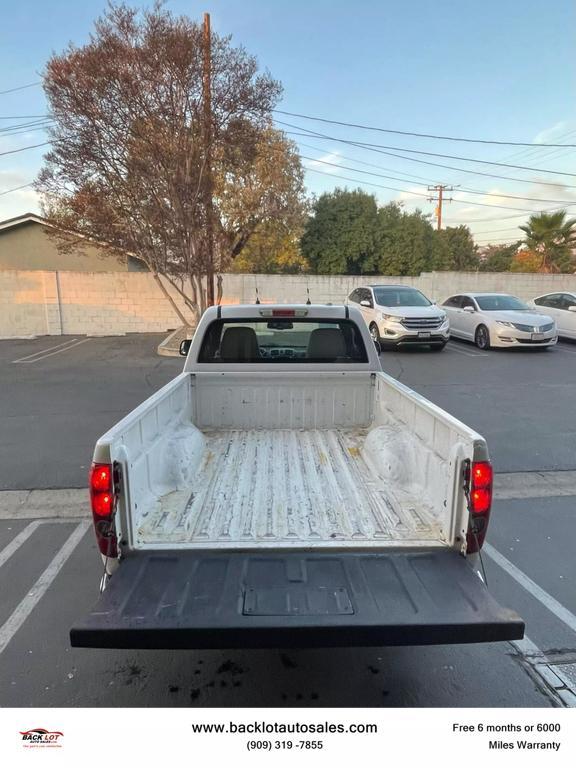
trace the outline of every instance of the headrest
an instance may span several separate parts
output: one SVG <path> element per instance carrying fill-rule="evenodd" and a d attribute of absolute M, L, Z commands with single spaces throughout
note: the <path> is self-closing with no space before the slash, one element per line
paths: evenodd
<path fill-rule="evenodd" d="M 222 361 L 233 362 L 247 362 L 260 357 L 259 348 L 255 331 L 251 328 L 245 327 L 230 327 L 225 330 L 220 347 L 220 357 Z"/>
<path fill-rule="evenodd" d="M 313 331 L 310 335 L 308 346 L 307 357 L 312 359 L 317 358 L 330 359 L 347 356 L 345 339 L 342 331 L 338 328 L 321 328 Z"/>

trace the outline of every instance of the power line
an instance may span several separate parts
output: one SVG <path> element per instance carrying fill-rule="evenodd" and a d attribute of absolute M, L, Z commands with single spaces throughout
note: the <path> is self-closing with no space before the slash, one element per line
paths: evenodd
<path fill-rule="evenodd" d="M 437 153 L 421 150 L 416 150 L 403 147 L 398 147 L 358 141 L 352 141 L 353 144 L 360 147 L 371 147 L 381 149 L 398 151 L 421 155 L 429 156 L 475 163 L 530 171 L 538 173 L 545 173 L 564 176 L 576 177 L 576 173 L 571 173 L 512 164 L 495 161 L 483 160 L 461 156 L 457 156 L 441 153 Z M 300 130 L 308 130 L 292 124 L 276 120 L 278 124 L 283 125 Z M 339 141 L 336 137 L 329 137 L 334 140 Z"/>
<path fill-rule="evenodd" d="M 41 147 L 46 146 L 53 142 L 44 142 L 35 145 L 31 145 L 12 150 L 0 152 L 0 156 L 3 156 L 21 152 L 27 150 Z"/>
<path fill-rule="evenodd" d="M 299 155 L 303 159 L 314 163 L 318 163 L 342 169 L 387 179 L 401 182 L 416 183 L 410 179 L 391 176 L 384 174 L 376 173 L 348 166 L 345 166 L 318 158 L 315 158 L 304 155 Z"/>
<path fill-rule="evenodd" d="M 5 137 L 26 134 L 42 130 L 48 130 L 52 124 L 50 121 L 38 121 L 32 123 L 8 126 L 0 128 L 0 137 Z"/>
<path fill-rule="evenodd" d="M 34 182 L 31 182 L 17 187 L 2 191 L 0 191 L 0 196 L 6 195 L 28 187 L 33 186 Z"/>
<path fill-rule="evenodd" d="M 470 221 L 470 225 L 473 225 L 477 223 L 493 222 L 513 219 L 526 218 L 526 212 L 523 214 L 518 214 L 503 216 L 495 216 L 479 219 L 473 219 Z M 449 223 L 460 224 L 463 223 L 453 219 L 449 219 Z M 548 210 L 545 212 L 558 210 L 555 208 L 551 209 L 546 209 Z M 531 213 L 535 213 L 535 211 L 531 211 Z"/>
<path fill-rule="evenodd" d="M 6 90 L 0 91 L 0 95 L 8 94 L 11 93 L 40 85 L 41 85 L 41 81 L 36 82 L 21 86 Z"/>
<path fill-rule="evenodd" d="M 483 235 L 488 234 L 503 232 L 508 232 L 517 227 L 511 226 L 511 227 L 501 228 L 495 230 L 491 230 L 480 232 L 479 235 Z"/>
<path fill-rule="evenodd" d="M 422 138 L 494 145 L 519 146 L 533 148 L 576 148 L 576 144 L 563 144 L 541 143 L 481 139 L 475 139 L 422 133 L 398 130 L 387 129 L 379 127 L 334 120 L 280 110 L 271 110 L 276 113 L 309 120 L 336 125 L 386 133 L 400 135 L 412 136 Z"/>
<path fill-rule="evenodd" d="M 40 118 L 38 119 L 30 120 L 25 122 L 15 123 L 1 127 L 0 128 L 0 132 L 4 132 L 16 129 L 24 128 L 33 126 L 38 125 L 48 125 L 54 121 L 49 118 Z"/>
<path fill-rule="evenodd" d="M 576 185 L 571 185 L 563 183 L 540 180 L 534 181 L 523 178 L 513 177 L 470 169 L 462 168 L 406 156 L 377 149 L 373 146 L 322 134 L 317 132 L 310 132 L 302 133 L 291 131 L 284 131 L 287 135 L 298 136 L 302 136 L 308 138 L 318 138 L 326 140 L 333 141 L 356 147 L 388 156 L 402 159 L 421 164 L 457 171 L 463 173 L 504 180 L 555 187 L 561 186 L 565 188 L 576 188 Z"/>
<path fill-rule="evenodd" d="M 576 204 L 575 200 L 561 200 L 534 198 L 513 195 L 509 195 L 502 193 L 493 193 L 477 190 L 462 188 L 462 191 L 471 194 L 487 196 L 501 197 L 521 200 L 533 202 L 548 203 L 553 203 L 569 205 Z M 302 159 L 342 169 L 383 178 L 405 182 L 410 180 L 364 170 L 327 161 L 317 158 L 312 158 L 305 155 L 300 155 Z"/>
<path fill-rule="evenodd" d="M 28 119 L 37 118 L 47 119 L 51 118 L 51 115 L 47 114 L 45 115 L 20 115 L 4 116 L 0 116 L 0 120 L 24 119 Z"/>
<path fill-rule="evenodd" d="M 375 187 L 420 197 L 428 198 L 427 193 L 421 193 L 410 190 L 395 188 L 364 180 L 355 179 L 322 171 L 312 168 L 307 168 L 308 171 L 360 184 L 365 184 Z M 527 209 L 509 206 L 504 206 L 460 199 L 453 202 L 466 205 L 470 205 L 520 211 L 532 214 L 536 212 L 532 209 Z M 569 204 L 576 205 L 576 202 Z"/>
<path fill-rule="evenodd" d="M 469 189 L 467 188 L 461 188 L 464 193 L 471 194 L 499 197 L 500 198 L 504 198 L 515 199 L 534 202 L 563 204 L 570 205 L 576 204 L 576 201 L 570 201 L 549 199 L 535 198 L 499 193 L 493 193 Z"/>
<path fill-rule="evenodd" d="M 492 238 L 482 239 L 478 239 L 473 236 L 476 243 L 483 243 L 504 244 L 512 244 L 521 241 L 521 238 L 516 238 L 512 237 L 506 238 L 500 238 L 500 243 L 494 243 L 494 240 Z"/>
<path fill-rule="evenodd" d="M 301 147 L 305 147 L 322 153 L 337 154 L 339 158 L 370 167 L 392 172 L 398 172 L 393 169 L 382 166 L 378 164 L 366 162 L 358 159 L 345 156 L 338 151 L 335 152 L 299 141 L 296 143 Z M 406 181 L 412 183 L 414 179 L 428 183 L 436 183 L 436 179 L 427 178 L 401 171 L 402 177 L 412 177 L 410 178 L 398 178 L 399 181 Z"/>
<path fill-rule="evenodd" d="M 547 161 L 554 159 L 555 160 L 566 155 L 571 153 L 574 150 L 568 150 L 562 151 L 554 150 L 543 153 L 539 153 L 532 149 L 524 149 L 519 152 L 516 152 L 511 155 L 509 154 L 498 159 L 502 161 L 516 160 L 522 156 L 524 162 L 528 160 L 532 161 L 533 158 L 538 157 L 540 162 L 545 159 Z M 576 130 L 571 130 L 561 134 L 558 138 L 559 140 L 563 140 L 576 134 Z M 524 180 L 524 183 L 533 183 L 528 180 Z M 460 179 L 460 183 L 462 184 L 464 180 Z M 563 185 L 567 187 L 572 185 Z"/>

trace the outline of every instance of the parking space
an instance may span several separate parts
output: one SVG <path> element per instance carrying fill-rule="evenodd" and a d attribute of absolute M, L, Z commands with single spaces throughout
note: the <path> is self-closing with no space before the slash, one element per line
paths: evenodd
<path fill-rule="evenodd" d="M 440 355 L 421 348 L 382 353 L 382 368 L 480 431 L 488 440 L 501 493 L 495 504 L 484 562 L 490 588 L 500 602 L 518 611 L 526 619 L 528 640 L 516 643 L 420 648 L 349 649 L 297 651 L 119 651 L 70 649 L 67 630 L 97 597 L 101 566 L 90 526 L 80 509 L 58 519 L 12 519 L 0 510 L 0 646 L 0 706 L 557 706 L 576 703 L 569 680 L 576 663 L 576 565 L 572 553 L 576 490 L 571 488 L 571 472 L 576 472 L 576 427 L 573 414 L 576 345 L 563 343 L 548 351 L 481 351 L 468 344 L 452 341 Z M 5 438 L 0 446 L 0 489 L 83 488 L 94 442 L 114 422 L 182 370 L 182 360 L 156 356 L 157 334 L 114 338 L 73 338 L 0 341 L 0 430 Z M 522 493 L 522 478 L 559 469 L 567 472 L 563 495 L 537 499 Z"/>
<path fill-rule="evenodd" d="M 30 340 L 0 340 L 0 390 L 1 394 L 0 423 L 0 489 L 79 488 L 85 486 L 93 445 L 97 438 L 129 411 L 176 375 L 182 368 L 181 359 L 157 356 L 155 349 L 164 336 L 160 334 L 140 334 L 121 337 L 46 337 Z"/>

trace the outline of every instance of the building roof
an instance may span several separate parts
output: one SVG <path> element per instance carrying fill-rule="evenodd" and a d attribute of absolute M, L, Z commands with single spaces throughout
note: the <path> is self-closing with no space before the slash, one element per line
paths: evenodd
<path fill-rule="evenodd" d="M 55 226 L 47 220 L 39 215 L 29 212 L 19 216 L 4 220 L 5 221 L 0 221 L 0 230 L 8 229 L 22 225 L 31 222 L 50 227 Z"/>

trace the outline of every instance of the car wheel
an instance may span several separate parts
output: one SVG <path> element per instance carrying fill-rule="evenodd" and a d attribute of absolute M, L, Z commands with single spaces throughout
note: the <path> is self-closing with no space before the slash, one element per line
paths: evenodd
<path fill-rule="evenodd" d="M 477 347 L 483 350 L 487 350 L 490 349 L 490 338 L 488 328 L 484 325 L 479 325 L 476 330 L 475 335 L 475 343 Z"/>
<path fill-rule="evenodd" d="M 370 334 L 374 342 L 377 343 L 381 344 L 381 342 L 378 328 L 376 324 L 375 323 L 371 323 L 369 327 Z"/>
<path fill-rule="evenodd" d="M 447 342 L 443 342 L 445 343 L 432 345 L 431 344 L 430 349 L 431 351 L 436 352 L 442 351 L 445 347 Z"/>

